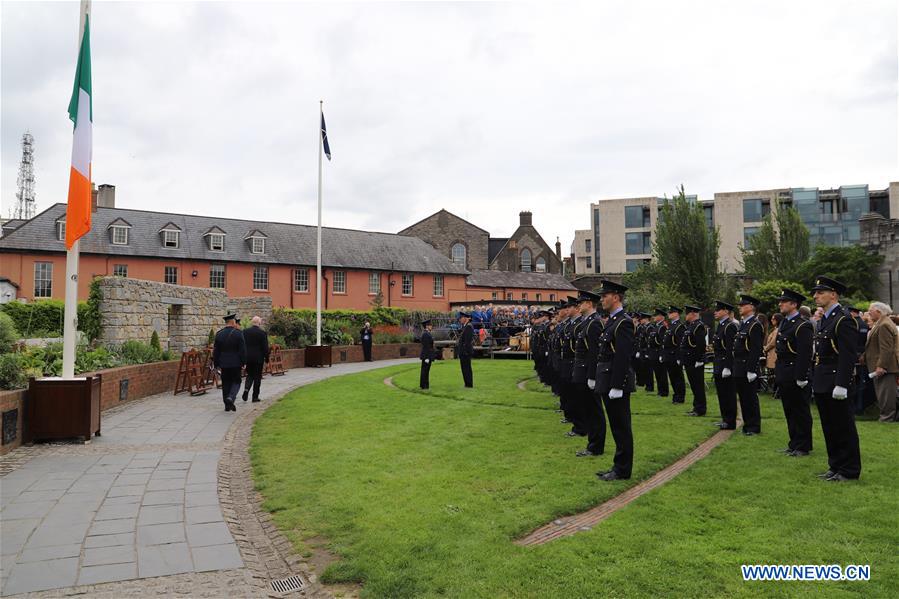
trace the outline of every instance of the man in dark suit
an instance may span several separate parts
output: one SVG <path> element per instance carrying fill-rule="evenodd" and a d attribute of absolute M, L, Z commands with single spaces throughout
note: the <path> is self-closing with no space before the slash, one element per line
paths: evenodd
<path fill-rule="evenodd" d="M 246 370 L 247 374 L 242 397 L 243 401 L 247 401 L 251 385 L 253 389 L 252 402 L 260 401 L 259 396 L 264 363 L 268 363 L 270 351 L 267 332 L 260 328 L 262 320 L 259 316 L 254 316 L 251 322 L 253 326 L 243 331 L 247 351 Z"/>
<path fill-rule="evenodd" d="M 222 393 L 225 411 L 236 411 L 235 400 L 241 384 L 241 369 L 246 362 L 247 354 L 244 336 L 238 325 L 238 321 L 235 314 L 228 314 L 224 319 L 227 325 L 217 333 L 214 341 L 213 358 L 213 365 L 221 370 Z"/>
<path fill-rule="evenodd" d="M 719 300 L 716 304 L 714 315 L 717 323 L 712 343 L 714 353 L 713 374 L 720 409 L 721 419 L 716 425 L 722 429 L 731 430 L 736 429 L 737 409 L 736 389 L 733 374 L 733 349 L 735 336 L 738 329 L 738 324 L 733 318 L 734 306 Z"/>
<path fill-rule="evenodd" d="M 693 409 L 686 414 L 690 416 L 705 416 L 707 409 L 704 370 L 705 351 L 707 344 L 707 328 L 699 317 L 701 309 L 695 306 L 687 305 L 685 309 L 687 325 L 685 333 L 680 346 L 680 357 L 693 397 Z"/>
<path fill-rule="evenodd" d="M 669 393 L 669 389 L 667 369 L 664 363 L 663 343 L 665 332 L 667 328 L 665 321 L 666 313 L 664 309 L 656 308 L 653 317 L 654 322 L 650 323 L 650 328 L 648 336 L 648 350 L 647 350 L 652 371 L 654 373 L 658 391 L 657 394 L 660 397 L 667 397 Z"/>
<path fill-rule="evenodd" d="M 421 347 L 420 358 L 421 362 L 420 381 L 420 389 L 429 389 L 429 373 L 431 365 L 435 357 L 434 344 L 433 338 L 431 334 L 431 320 L 424 320 L 421 323 L 423 329 L 421 337 Z"/>
<path fill-rule="evenodd" d="M 471 314 L 464 312 L 459 312 L 459 320 L 462 326 L 459 339 L 457 343 L 456 352 L 459 358 L 464 384 L 468 388 L 473 388 L 473 375 L 471 365 L 471 360 L 473 353 L 473 348 L 474 332 L 471 323 Z"/>
<path fill-rule="evenodd" d="M 799 308 L 806 299 L 802 294 L 784 288 L 779 299 L 780 313 L 784 316 L 779 326 L 775 344 L 777 357 L 775 364 L 775 381 L 778 386 L 788 429 L 789 441 L 783 453 L 795 457 L 807 456 L 812 449 L 812 419 L 810 410 L 808 388 L 815 331 L 811 323 L 800 315 Z"/>
<path fill-rule="evenodd" d="M 815 337 L 815 364 L 812 383 L 812 390 L 818 409 L 827 450 L 829 469 L 818 477 L 834 482 L 859 479 L 861 471 L 860 447 L 851 400 L 846 398 L 852 397 L 853 375 L 858 353 L 858 325 L 847 310 L 840 305 L 839 298 L 847 289 L 842 283 L 824 276 L 818 276 L 813 291 L 816 304 L 825 311 Z"/>
<path fill-rule="evenodd" d="M 763 326 L 759 321 L 755 313 L 760 300 L 748 295 L 741 295 L 739 306 L 741 321 L 734 339 L 733 360 L 733 376 L 743 416 L 743 434 L 749 436 L 761 433 L 761 416 L 756 384 L 763 350 L 764 335 Z"/>
<path fill-rule="evenodd" d="M 370 322 L 365 322 L 363 327 L 360 332 L 360 339 L 363 350 L 364 361 L 368 362 L 372 362 L 372 354 L 373 332 Z"/>
<path fill-rule="evenodd" d="M 627 287 L 602 279 L 602 286 L 598 292 L 602 299 L 602 307 L 610 316 L 601 335 L 596 367 L 595 390 L 603 402 L 616 447 L 612 470 L 596 473 L 602 481 L 629 479 L 632 473 L 633 451 L 633 437 L 631 423 L 630 394 L 635 388 L 631 362 L 633 354 L 635 327 L 633 322 L 624 311 L 622 304 Z"/>
<path fill-rule="evenodd" d="M 687 328 L 681 319 L 681 309 L 677 306 L 671 306 L 667 309 L 670 323 L 663 336 L 663 350 L 664 364 L 673 389 L 672 403 L 679 404 L 685 402 L 686 389 L 683 372 L 683 366 L 679 354 L 679 349 Z"/>

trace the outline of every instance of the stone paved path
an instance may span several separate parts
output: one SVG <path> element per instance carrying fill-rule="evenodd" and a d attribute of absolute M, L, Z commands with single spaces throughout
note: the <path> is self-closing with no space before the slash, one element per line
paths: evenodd
<path fill-rule="evenodd" d="M 262 388 L 265 401 L 255 404 L 238 401 L 238 413 L 224 412 L 219 390 L 199 397 L 162 394 L 122 406 L 104 414 L 103 436 L 86 445 L 38 445 L 20 448 L 0 458 L 0 542 L 0 586 L 3 596 L 40 592 L 40 596 L 65 596 L 80 594 L 102 597 L 133 597 L 155 595 L 224 597 L 266 596 L 271 569 L 279 564 L 288 575 L 299 558 L 289 558 L 290 549 L 255 503 L 245 450 L 253 421 L 274 399 L 299 386 L 334 376 L 415 361 L 413 359 L 335 365 L 326 369 L 293 369 L 282 377 L 266 377 Z M 229 463 L 219 464 L 224 452 Z M 230 462 L 242 465 L 236 471 Z"/>

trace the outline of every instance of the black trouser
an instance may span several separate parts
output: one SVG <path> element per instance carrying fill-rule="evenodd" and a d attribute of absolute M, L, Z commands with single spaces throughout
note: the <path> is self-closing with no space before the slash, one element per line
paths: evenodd
<path fill-rule="evenodd" d="M 420 389 L 429 389 L 429 374 L 431 363 L 431 359 L 421 359 L 420 382 Z"/>
<path fill-rule="evenodd" d="M 637 358 L 635 354 L 632 358 L 631 363 L 633 364 L 636 381 L 636 386 L 641 386 L 645 385 L 645 370 L 643 366 L 641 358 Z"/>
<path fill-rule="evenodd" d="M 684 367 L 693 397 L 693 411 L 700 415 L 704 415 L 707 410 L 707 404 L 704 375 L 704 366 L 694 366 L 695 362 L 684 365 Z"/>
<path fill-rule="evenodd" d="M 241 385 L 241 367 L 221 367 L 221 377 L 223 401 L 226 407 L 235 400 Z"/>
<path fill-rule="evenodd" d="M 471 365 L 471 356 L 459 356 L 460 365 L 462 373 L 464 383 L 465 387 L 473 387 L 473 375 Z"/>
<path fill-rule="evenodd" d="M 726 424 L 726 428 L 732 430 L 736 428 L 737 412 L 737 404 L 735 380 L 732 375 L 726 378 L 716 375 L 714 378 L 721 416 L 721 420 Z"/>
<path fill-rule="evenodd" d="M 760 433 L 761 423 L 761 419 L 759 401 L 757 392 L 756 381 L 750 382 L 745 376 L 735 378 L 735 384 L 739 399 L 743 420 L 743 428 L 744 432 L 749 432 Z"/>
<path fill-rule="evenodd" d="M 364 358 L 364 361 L 372 361 L 372 341 L 362 341 L 362 346 Z"/>
<path fill-rule="evenodd" d="M 794 381 L 782 382 L 779 387 L 784 413 L 787 423 L 789 437 L 788 448 L 792 450 L 798 450 L 808 452 L 812 450 L 812 420 L 807 389 L 799 388 Z"/>
<path fill-rule="evenodd" d="M 666 371 L 670 379 L 673 390 L 672 402 L 676 403 L 685 403 L 686 388 L 684 379 L 682 366 L 673 359 L 666 359 L 664 363 Z"/>
<path fill-rule="evenodd" d="M 259 398 L 263 369 L 263 362 L 257 363 L 247 363 L 246 368 L 247 376 L 244 385 L 243 399 L 246 400 L 251 386 L 252 386 L 253 393 L 252 397 L 254 401 Z"/>
<path fill-rule="evenodd" d="M 663 396 L 667 396 L 669 393 L 669 389 L 667 369 L 664 363 L 659 361 L 659 357 L 655 356 L 650 358 L 651 367 L 656 379 L 658 390 L 658 395 Z"/>
<path fill-rule="evenodd" d="M 858 479 L 861 472 L 861 462 L 859 440 L 853 413 L 853 388 L 849 388 L 847 398 L 842 400 L 833 399 L 831 393 L 815 393 L 814 397 L 819 411 L 819 415 L 827 449 L 829 469 L 850 479 Z"/>
<path fill-rule="evenodd" d="M 643 384 L 647 392 L 654 392 L 654 380 L 655 372 L 652 362 L 646 353 L 641 352 L 641 356 L 638 361 L 644 373 L 644 380 Z"/>
<path fill-rule="evenodd" d="M 623 396 L 617 399 L 610 399 L 607 394 L 602 396 L 612 435 L 615 441 L 616 449 L 613 461 L 613 470 L 622 478 L 630 478 L 632 472 L 633 452 L 633 437 L 631 424 L 630 401 L 630 393 L 625 390 Z"/>
<path fill-rule="evenodd" d="M 587 395 L 584 399 L 586 408 L 585 417 L 587 424 L 587 435 L 588 441 L 586 449 L 591 452 L 596 454 L 600 454 L 604 452 L 604 448 L 607 430 L 605 412 L 603 406 L 601 397 L 592 390 L 587 387 Z"/>

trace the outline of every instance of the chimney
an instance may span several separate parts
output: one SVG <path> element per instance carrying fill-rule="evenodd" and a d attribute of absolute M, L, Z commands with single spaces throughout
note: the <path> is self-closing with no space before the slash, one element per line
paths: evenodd
<path fill-rule="evenodd" d="M 557 240 L 555 244 L 556 254 L 557 258 L 561 261 L 562 260 L 561 245 L 559 238 L 557 236 Z"/>
<path fill-rule="evenodd" d="M 100 184 L 97 201 L 97 206 L 107 208 L 115 208 L 115 186 L 110 184 Z"/>
<path fill-rule="evenodd" d="M 92 213 L 97 212 L 98 200 L 98 191 L 92 182 L 91 199 L 91 209 Z"/>
<path fill-rule="evenodd" d="M 529 211 L 523 211 L 519 213 L 520 219 L 520 226 L 532 226 L 532 213 Z"/>

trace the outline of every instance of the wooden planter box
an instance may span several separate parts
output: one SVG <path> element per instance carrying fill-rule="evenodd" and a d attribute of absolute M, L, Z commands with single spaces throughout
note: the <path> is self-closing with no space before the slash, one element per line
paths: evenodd
<path fill-rule="evenodd" d="M 330 345 L 323 345 L 319 346 L 308 346 L 304 349 L 305 355 L 305 367 L 315 367 L 332 366 L 332 349 Z"/>
<path fill-rule="evenodd" d="M 26 399 L 25 429 L 22 440 L 28 443 L 35 441 L 81 438 L 86 441 L 91 439 L 93 435 L 100 435 L 101 427 L 100 423 L 101 375 L 97 375 L 71 379 L 49 378 L 29 378 L 29 387 Z"/>

